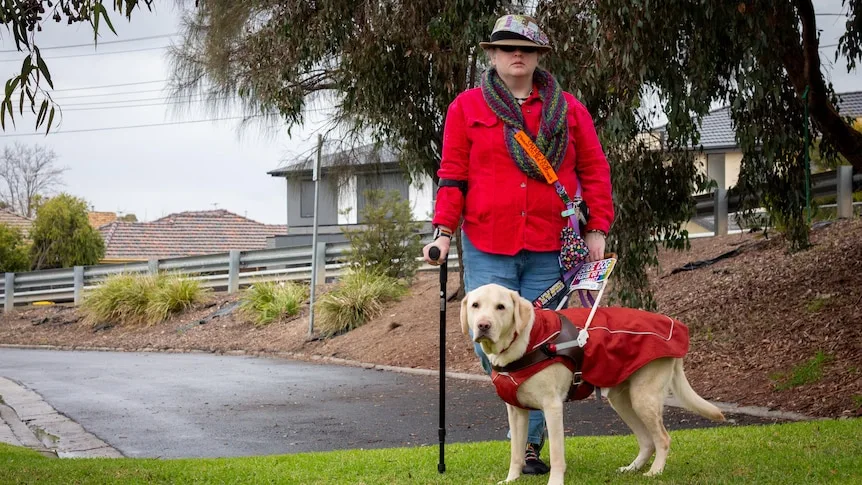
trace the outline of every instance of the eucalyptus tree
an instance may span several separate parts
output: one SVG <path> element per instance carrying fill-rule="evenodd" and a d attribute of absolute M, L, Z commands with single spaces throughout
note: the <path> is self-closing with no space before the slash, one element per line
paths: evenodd
<path fill-rule="evenodd" d="M 549 66 L 565 86 L 572 88 L 592 111 L 611 161 L 618 215 L 613 232 L 620 252 L 629 256 L 622 259 L 621 278 L 646 280 L 645 265 L 656 263 L 654 238 L 663 238 L 672 248 L 686 244 L 677 223 L 693 213 L 689 188 L 705 182 L 692 165 L 691 148 L 699 145 L 699 120 L 715 105 L 728 105 L 744 160 L 737 188 L 748 214 L 754 207 L 765 207 L 784 230 L 794 250 L 808 245 L 808 227 L 802 215 L 805 204 L 805 131 L 807 111 L 811 141 L 822 135 L 820 150 L 828 154 L 841 153 L 858 170 L 862 170 L 862 135 L 837 112 L 835 94 L 824 78 L 814 7 L 810 0 L 785 1 L 643 0 L 604 0 L 600 1 L 540 1 L 540 16 L 550 35 L 569 55 L 549 58 Z M 847 72 L 853 71 L 862 54 L 861 0 L 842 0 L 846 22 L 835 53 L 845 56 Z M 656 140 L 642 136 L 651 129 L 656 109 L 667 115 L 668 124 L 659 141 L 665 153 L 659 157 L 649 145 Z M 644 291 L 629 296 L 644 306 L 651 306 L 651 295 Z M 637 281 L 629 281 L 625 288 L 638 288 Z"/>
<path fill-rule="evenodd" d="M 822 76 L 812 1 L 771 2 L 755 0 L 543 0 L 522 2 L 446 0 L 413 1 L 281 0 L 199 0 L 184 20 L 183 40 L 172 52 L 174 88 L 178 97 L 205 96 L 213 109 L 228 108 L 236 98 L 249 116 L 282 121 L 293 127 L 305 120 L 309 104 L 323 95 L 334 101 L 334 119 L 348 130 L 397 148 L 408 171 L 434 176 L 439 162 L 445 109 L 460 91 L 475 84 L 486 63 L 477 42 L 488 37 L 495 18 L 504 12 L 523 11 L 534 14 L 553 40 L 555 50 L 544 62 L 566 89 L 575 93 L 590 109 L 611 163 L 617 216 L 610 242 L 619 255 L 620 297 L 631 306 L 654 307 L 645 268 L 655 264 L 659 244 L 680 248 L 688 243 L 682 224 L 693 214 L 693 193 L 707 182 L 694 164 L 699 135 L 698 120 L 716 103 L 729 103 L 744 158 L 739 188 L 753 205 L 763 205 L 780 218 L 797 248 L 807 245 L 807 229 L 801 214 L 805 107 L 810 110 L 812 137 L 823 134 L 822 148 L 840 152 L 858 168 L 862 167 L 859 135 L 835 112 L 834 95 Z M 844 0 L 849 16 L 839 47 L 852 70 L 860 56 L 860 0 Z M 657 112 L 665 114 L 669 122 L 656 143 L 648 136 Z"/>
<path fill-rule="evenodd" d="M 154 0 L 112 0 L 108 2 L 101 0 L 5 0 L 0 3 L 0 23 L 14 39 L 16 51 L 27 54 L 22 59 L 20 71 L 5 82 L 4 97 L 0 105 L 0 126 L 5 131 L 7 118 L 13 122 L 17 112 L 19 116 L 23 115 L 25 107 L 36 116 L 36 129 L 44 126 L 47 133 L 54 123 L 58 105 L 52 98 L 53 80 L 48 66 L 38 46 L 38 36 L 46 23 L 64 23 L 71 26 L 86 22 L 94 32 L 94 45 L 99 39 L 100 26 L 106 26 L 116 35 L 110 16 L 109 9 L 131 20 L 134 11 L 144 5 L 150 11 Z"/>

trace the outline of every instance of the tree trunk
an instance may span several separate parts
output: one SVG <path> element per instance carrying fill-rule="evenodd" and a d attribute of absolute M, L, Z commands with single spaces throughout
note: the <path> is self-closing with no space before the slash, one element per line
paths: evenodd
<path fill-rule="evenodd" d="M 796 25 L 786 25 L 780 20 L 776 21 L 777 29 L 785 28 L 785 35 L 775 35 L 781 55 L 782 62 L 797 93 L 801 97 L 808 88 L 807 102 L 811 116 L 827 140 L 851 163 L 855 170 L 862 172 L 862 134 L 851 127 L 838 113 L 828 98 L 826 85 L 820 70 L 821 65 L 814 7 L 811 0 L 794 0 L 794 5 L 801 20 L 802 30 L 802 44 L 799 43 Z M 779 15 L 774 11 L 774 18 Z"/>

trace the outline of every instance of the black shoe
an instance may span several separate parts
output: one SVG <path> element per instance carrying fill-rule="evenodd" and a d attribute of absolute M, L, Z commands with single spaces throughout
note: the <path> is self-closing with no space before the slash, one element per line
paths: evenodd
<path fill-rule="evenodd" d="M 537 445 L 530 443 L 527 446 L 525 454 L 526 463 L 522 470 L 522 473 L 528 475 L 543 475 L 549 473 L 550 469 L 539 457 L 540 447 Z"/>

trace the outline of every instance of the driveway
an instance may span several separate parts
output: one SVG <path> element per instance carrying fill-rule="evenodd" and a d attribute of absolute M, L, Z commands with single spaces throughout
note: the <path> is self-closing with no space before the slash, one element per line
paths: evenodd
<path fill-rule="evenodd" d="M 198 354 L 80 352 L 0 348 L 0 374 L 38 393 L 49 404 L 127 456 L 171 458 L 264 455 L 342 449 L 437 445 L 439 383 L 436 377 L 268 358 Z M 447 443 L 506 439 L 506 409 L 488 382 L 447 378 Z M 628 429 L 606 403 L 600 405 L 592 399 L 566 405 L 566 435 L 596 435 L 629 434 Z M 678 408 L 668 408 L 665 413 L 668 430 L 709 426 L 715 424 Z M 739 414 L 727 416 L 737 424 L 771 423 L 776 420 Z"/>

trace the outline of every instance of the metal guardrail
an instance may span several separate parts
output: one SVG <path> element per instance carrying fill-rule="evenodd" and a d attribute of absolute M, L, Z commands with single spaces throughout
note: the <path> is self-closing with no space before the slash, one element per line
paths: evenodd
<path fill-rule="evenodd" d="M 862 173 L 855 173 L 852 166 L 842 166 L 835 170 L 812 175 L 810 194 L 812 198 L 836 195 L 836 213 L 839 218 L 849 218 L 854 216 L 853 193 L 862 189 Z M 705 234 L 718 235 L 725 235 L 729 233 L 729 216 L 739 212 L 741 201 L 738 194 L 728 194 L 724 188 L 718 188 L 712 192 L 696 196 L 695 218 L 702 220 L 707 217 L 712 216 L 713 229 Z"/>
<path fill-rule="evenodd" d="M 199 281 L 203 286 L 234 293 L 241 287 L 264 281 L 311 281 L 312 259 L 317 256 L 318 282 L 323 282 L 329 277 L 338 277 L 346 272 L 345 254 L 350 248 L 349 243 L 330 243 L 320 242 L 316 251 L 310 245 L 297 247 L 242 251 L 234 250 L 229 252 L 198 256 L 158 259 L 141 262 L 99 265 L 6 274 L 0 282 L 0 296 L 3 300 L 5 310 L 9 312 L 15 305 L 44 301 L 59 303 L 71 302 L 80 303 L 85 292 L 100 285 L 108 276 L 119 274 L 154 274 L 160 272 L 174 272 Z M 422 262 L 419 271 L 428 271 L 438 269 Z M 449 266 L 457 267 L 457 255 L 451 254 Z M 5 290 L 12 287 L 11 293 Z"/>
<path fill-rule="evenodd" d="M 844 170 L 840 176 L 838 170 L 834 170 L 811 175 L 811 189 L 810 193 L 812 198 L 834 195 L 837 193 L 841 182 L 841 175 L 845 175 L 848 171 Z M 707 193 L 695 196 L 696 206 L 696 216 L 707 216 L 715 214 L 716 201 L 716 192 Z M 862 173 L 852 173 L 852 167 L 845 167 L 850 169 L 850 176 L 851 194 L 847 195 L 852 198 L 852 192 L 862 190 Z M 741 201 L 739 195 L 733 194 L 725 197 L 727 204 L 727 211 L 733 213 L 739 210 Z"/>
<path fill-rule="evenodd" d="M 343 257 L 350 248 L 349 243 L 319 243 L 316 249 L 310 245 L 298 247 L 243 251 L 234 250 L 229 252 L 198 256 L 161 259 L 123 264 L 100 265 L 19 273 L 6 273 L 0 284 L 0 296 L 7 312 L 16 304 L 44 301 L 79 303 L 86 291 L 99 285 L 108 276 L 124 273 L 135 274 L 153 274 L 164 271 L 181 273 L 190 278 L 201 281 L 203 286 L 230 292 L 238 291 L 240 287 L 263 281 L 311 281 L 312 259 L 317 258 L 318 282 L 344 274 L 346 265 Z M 852 167 L 842 167 L 838 170 L 812 175 L 812 197 L 838 194 L 838 215 L 853 213 L 852 192 L 862 189 L 862 174 L 852 174 Z M 720 189 L 713 193 L 697 196 L 697 216 L 713 215 L 715 219 L 715 234 L 726 234 L 728 213 L 737 211 L 739 203 L 738 197 L 726 197 L 724 189 Z M 458 268 L 457 254 L 450 254 L 450 267 Z M 425 271 L 438 269 L 423 262 L 418 270 Z M 425 243 L 431 239 L 424 237 Z M 12 287 L 11 293 L 5 290 Z"/>

